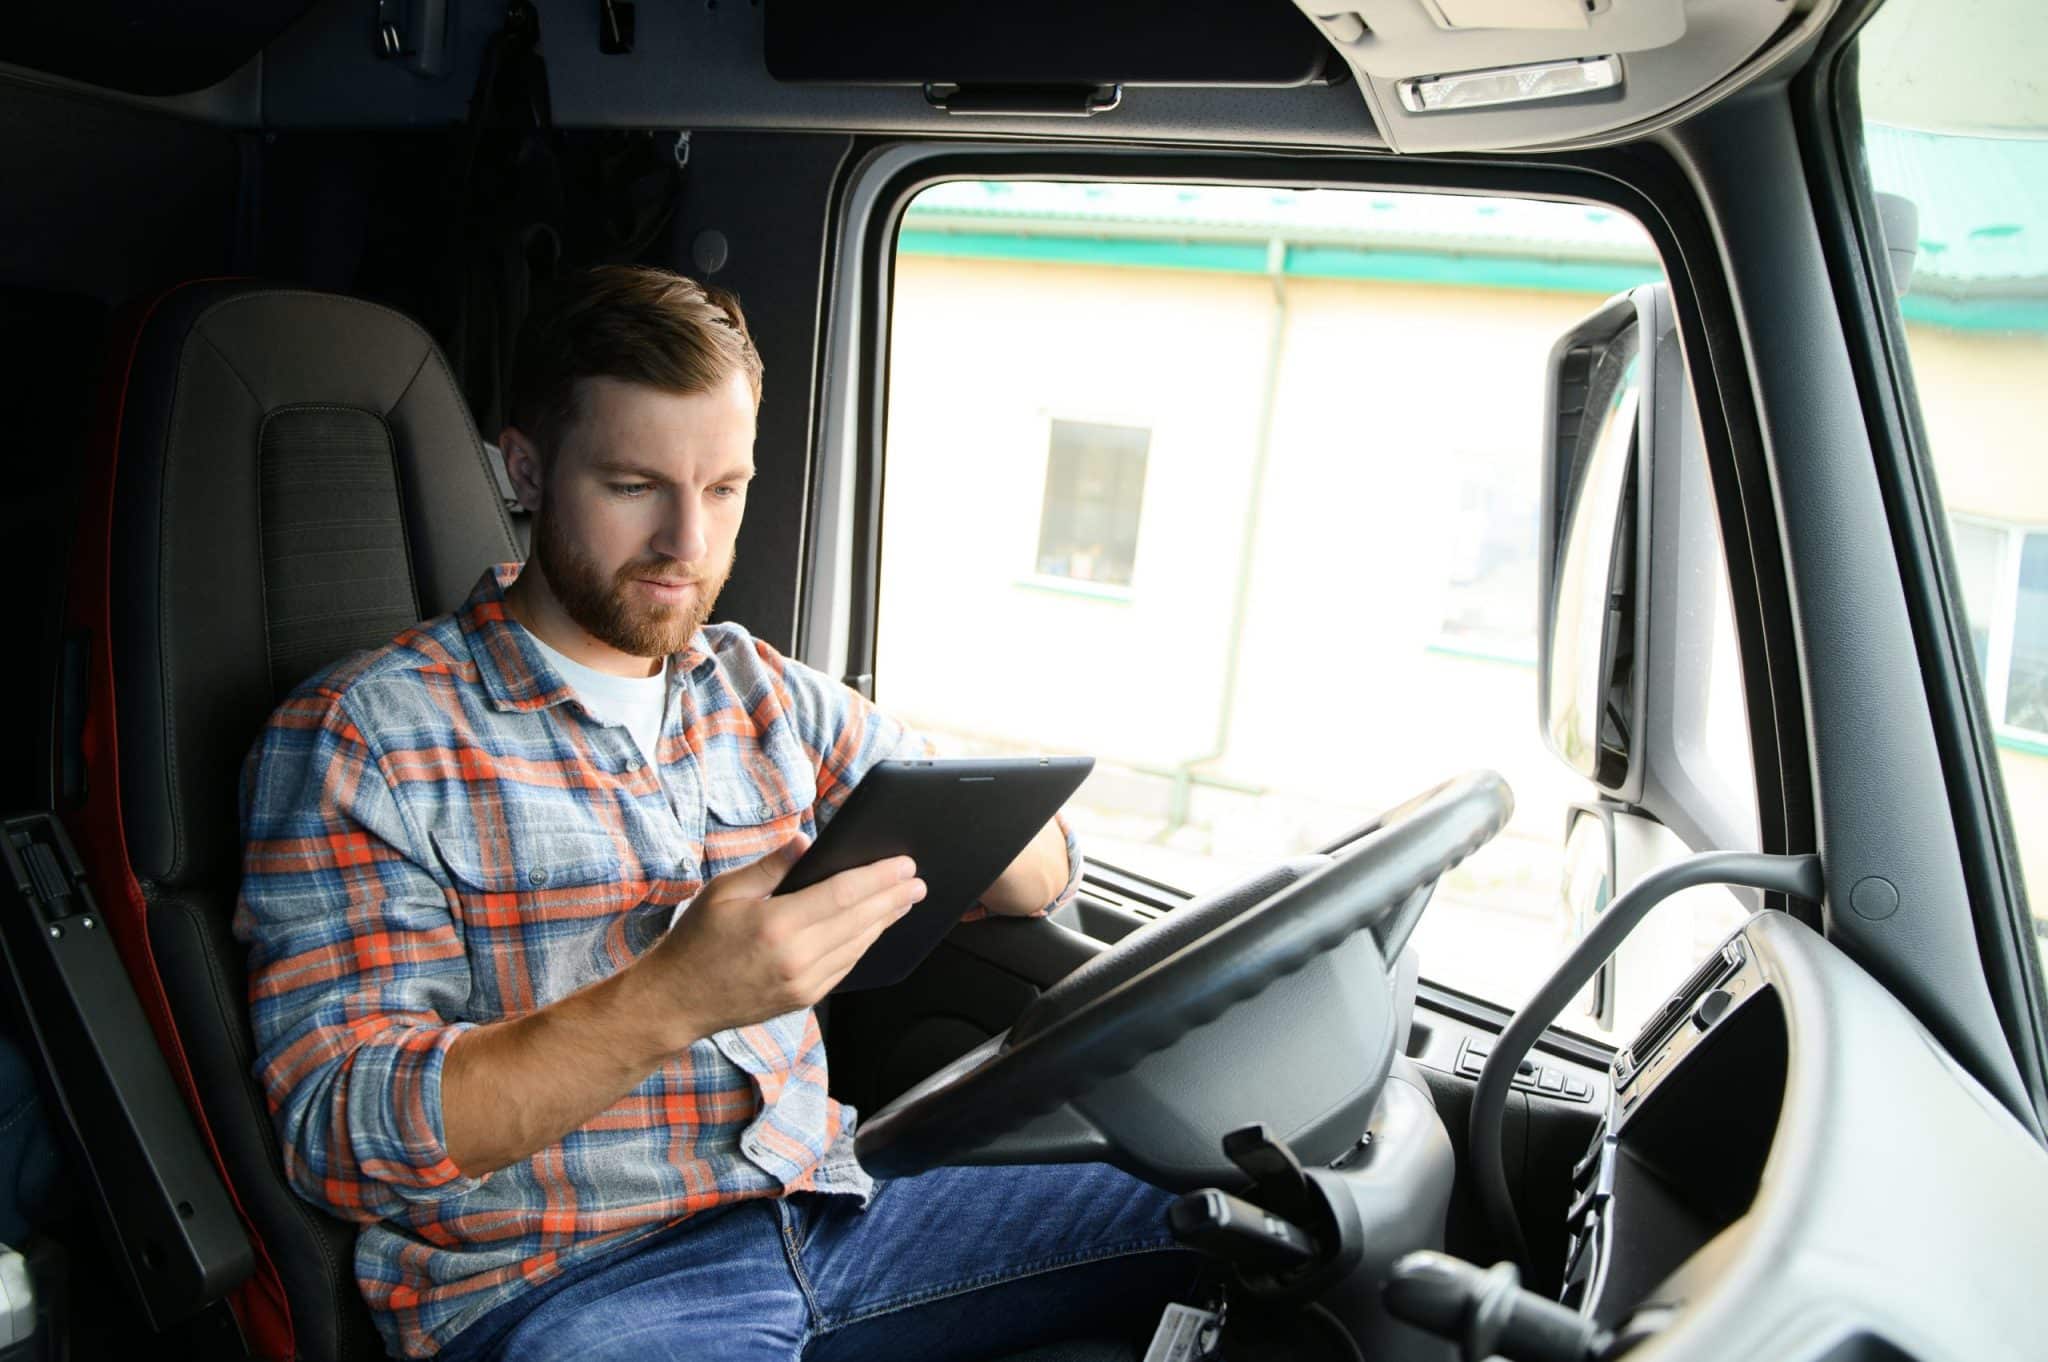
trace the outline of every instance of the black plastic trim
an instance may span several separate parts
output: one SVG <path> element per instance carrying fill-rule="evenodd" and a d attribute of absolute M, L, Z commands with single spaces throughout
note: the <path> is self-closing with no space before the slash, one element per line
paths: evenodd
<path fill-rule="evenodd" d="M 1196 897 L 1188 891 L 1093 858 L 1085 863 L 1082 878 L 1083 885 L 1096 887 L 1118 898 L 1166 913 Z"/>
<path fill-rule="evenodd" d="M 1786 86 L 1755 85 L 1658 139 L 1712 206 L 1730 285 L 1741 309 L 1741 336 L 1770 433 L 1769 474 L 1785 507 L 1784 558 L 1799 614 L 1799 655 L 1792 659 L 1808 691 L 1813 785 L 1831 790 L 1823 822 L 1830 880 L 1843 890 L 1826 913 L 1827 936 L 1910 1007 L 1957 1060 L 2031 1128 L 2039 1123 L 2002 1030 L 1976 943 L 1964 875 L 1928 695 L 1915 664 L 1916 641 L 1856 374 L 1850 359 Z M 1851 904 L 1859 892 L 1880 895 L 1860 911 Z M 1895 912 L 1879 905 L 1891 893 L 1907 907 Z"/>
<path fill-rule="evenodd" d="M 1977 940 L 1993 1002 L 2040 1126 L 2048 1128 L 2048 1015 L 2044 1015 L 2044 983 L 2010 815 L 1998 771 L 1994 737 L 1972 653 L 1901 318 L 1865 161 L 1855 38 L 1871 9 L 1837 20 L 1794 90 L 1792 107 L 1815 206 L 1836 205 L 1841 211 L 1816 215 L 1868 427 L 1957 834 Z"/>
<path fill-rule="evenodd" d="M 1482 1030 L 1497 1038 L 1516 1014 L 1510 1010 L 1471 994 L 1442 985 L 1423 982 L 1418 985 L 1417 1000 L 1419 1005 Z M 1545 1031 L 1532 1047 L 1596 1070 L 1605 1070 L 1611 1065 L 1615 1052 L 1614 1047 L 1553 1027 Z"/>
<path fill-rule="evenodd" d="M 86 1170 L 100 1220 L 153 1327 L 160 1330 L 194 1314 L 249 1276 L 256 1254 L 156 1041 L 69 839 L 50 814 L 34 814 L 0 820 L 0 949 L 29 1021 L 35 1045 Z"/>

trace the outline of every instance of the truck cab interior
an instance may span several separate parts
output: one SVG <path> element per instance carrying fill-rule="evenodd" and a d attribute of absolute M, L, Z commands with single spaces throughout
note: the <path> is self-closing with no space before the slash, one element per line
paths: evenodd
<path fill-rule="evenodd" d="M 1080 899 L 1047 920 L 963 922 L 906 981 L 825 1005 L 833 1094 L 861 1110 L 860 1160 L 882 1178 L 948 1165 L 1110 1161 L 1182 1195 L 1172 1220 L 1230 1304 L 1225 1357 L 1976 1359 L 2040 1356 L 2038 1266 L 2048 1248 L 2048 997 L 2025 882 L 2048 689 L 2047 561 L 2030 552 L 2040 425 L 1951 424 L 2042 387 L 2048 328 L 2048 107 L 2028 66 L 2048 28 L 2019 0 L 1960 11 L 1919 0 L 1216 0 L 825 3 L 821 0 L 85 0 L 15 14 L 0 37 L 0 387 L 16 433 L 0 545 L 17 621 L 0 754 L 7 1114 L 0 1116 L 0 1357 L 381 1358 L 351 1265 L 355 1230 L 292 1192 L 253 1064 L 236 904 L 236 780 L 263 718 L 299 680 L 459 603 L 486 565 L 524 556 L 528 527 L 496 455 L 511 342 L 535 289 L 582 266 L 639 261 L 713 282 L 740 297 L 768 374 L 745 531 L 718 616 L 978 751 L 1065 750 L 1100 756 Z M 1462 578 L 1459 616 L 1418 584 L 1469 522 L 1508 525 Z M 1147 736 L 1188 695 L 1217 726 L 1161 759 Z M 1422 613 L 1430 670 L 1391 690 L 1387 643 Z M 1108 1337 L 1061 1341 L 1037 1359 L 1142 1356 Z M 1513 657 L 1444 622 L 1504 618 Z M 1490 891 L 1530 910 L 1468 912 Z"/>

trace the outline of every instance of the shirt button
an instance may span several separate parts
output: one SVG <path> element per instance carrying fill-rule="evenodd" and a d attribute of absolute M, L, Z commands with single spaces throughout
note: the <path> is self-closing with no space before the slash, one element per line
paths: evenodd
<path fill-rule="evenodd" d="M 643 763 L 642 759 L 637 756 L 629 756 L 624 763 L 624 769 L 628 772 L 636 772 L 642 767 Z"/>
<path fill-rule="evenodd" d="M 531 885 L 538 887 L 546 885 L 549 878 L 548 872 L 544 869 L 535 869 L 530 871 L 527 878 Z"/>

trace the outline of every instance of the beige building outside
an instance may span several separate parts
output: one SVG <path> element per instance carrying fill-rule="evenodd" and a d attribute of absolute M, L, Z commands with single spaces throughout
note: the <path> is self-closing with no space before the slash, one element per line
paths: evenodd
<path fill-rule="evenodd" d="M 1567 946 L 1559 903 L 1565 809 L 1592 792 L 1545 749 L 1535 721 L 1535 561 L 1546 358 L 1555 339 L 1616 291 L 1661 277 L 1647 236 L 1621 214 L 1585 205 L 1354 191 L 961 183 L 930 190 L 908 214 L 898 258 L 886 454 L 877 697 L 957 751 L 1080 751 L 1099 762 L 1075 809 L 1090 855 L 1196 893 L 1333 840 L 1368 816 L 1462 769 L 1492 766 L 1514 787 L 1518 810 L 1510 831 L 1447 879 L 1417 938 L 1429 977 L 1511 1005 L 1525 997 Z M 2048 419 L 2048 329 L 1969 328 L 1951 311 L 1910 325 L 1924 411 L 1957 531 L 1982 664 L 2005 668 L 1992 700 L 2014 706 L 1999 747 L 2031 882 L 2048 885 L 2048 712 L 2048 683 L 2033 695 L 2027 623 L 2044 605 L 2021 588 L 2030 527 L 2048 527 L 2048 469 L 2034 456 Z M 1737 918 L 1731 900 L 1710 892 L 1661 912 L 1614 1025 L 1622 1033 Z M 1746 775 L 1738 680 L 1717 676 L 1719 753 Z"/>

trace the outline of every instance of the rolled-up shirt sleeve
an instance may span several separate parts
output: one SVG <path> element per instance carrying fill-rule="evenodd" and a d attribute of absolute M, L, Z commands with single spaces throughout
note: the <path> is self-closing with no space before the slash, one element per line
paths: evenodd
<path fill-rule="evenodd" d="M 450 1161 L 444 1142 L 440 1081 L 447 1049 L 471 1025 L 447 1020 L 469 997 L 471 975 L 460 928 L 391 783 L 389 766 L 353 721 L 342 698 L 312 689 L 288 700 L 272 718 L 243 772 L 244 875 L 233 930 L 249 949 L 249 998 L 260 1080 L 281 1141 L 286 1172 L 298 1194 L 338 1216 L 364 1223 L 388 1217 L 407 1203 L 455 1196 L 481 1184 Z"/>
<path fill-rule="evenodd" d="M 1064 907 L 1073 902 L 1078 893 L 1084 867 L 1084 862 L 1077 835 L 1069 820 L 1063 813 L 1055 816 L 1055 821 L 1064 837 L 1068 868 L 1066 881 L 1054 899 L 1035 915 L 1042 916 Z"/>

